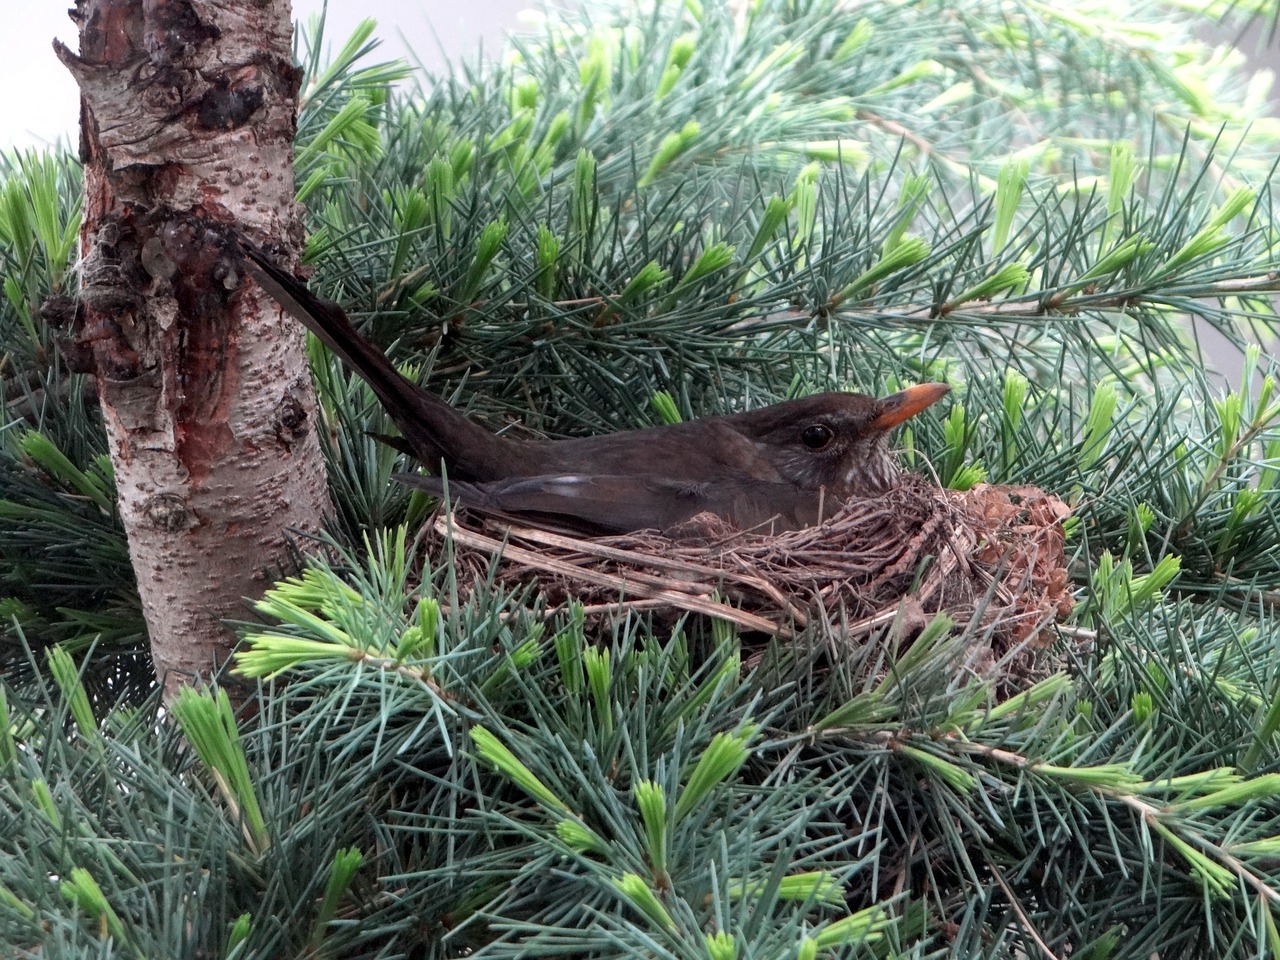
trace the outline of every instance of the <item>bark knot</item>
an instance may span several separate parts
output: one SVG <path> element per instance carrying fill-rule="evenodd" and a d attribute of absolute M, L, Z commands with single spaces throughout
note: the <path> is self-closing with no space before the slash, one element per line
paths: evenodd
<path fill-rule="evenodd" d="M 177 533 L 194 526 L 194 518 L 184 499 L 177 494 L 163 493 L 148 498 L 143 508 L 143 514 L 150 525 L 171 533 Z"/>

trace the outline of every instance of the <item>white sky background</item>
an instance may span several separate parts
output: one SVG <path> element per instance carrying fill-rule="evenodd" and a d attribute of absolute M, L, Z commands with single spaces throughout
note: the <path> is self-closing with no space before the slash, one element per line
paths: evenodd
<path fill-rule="evenodd" d="M 19 0 L 5 4 L 4 21 L 6 37 L 0 66 L 0 148 L 48 146 L 60 140 L 74 147 L 77 143 L 78 97 L 75 85 L 52 51 L 52 39 L 57 37 L 73 50 L 78 50 L 77 30 L 66 14 L 72 0 Z M 443 0 L 330 0 L 326 29 L 326 46 L 335 50 L 363 17 L 373 17 L 379 22 L 374 36 L 384 41 L 373 56 L 379 60 L 408 55 L 409 49 L 429 69 L 439 69 L 447 60 L 471 58 L 479 49 L 496 50 L 503 33 L 519 29 L 518 12 L 538 5 L 536 0 L 472 0 L 468 3 Z M 321 0 L 294 0 L 294 19 L 302 23 L 322 6 Z"/>

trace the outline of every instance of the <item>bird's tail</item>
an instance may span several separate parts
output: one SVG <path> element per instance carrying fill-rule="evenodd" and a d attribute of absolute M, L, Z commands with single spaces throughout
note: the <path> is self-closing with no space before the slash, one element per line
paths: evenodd
<path fill-rule="evenodd" d="M 363 338 L 340 306 L 314 296 L 303 283 L 275 264 L 266 254 L 242 236 L 235 239 L 256 282 L 296 319 L 305 325 L 350 369 L 367 382 L 404 437 L 415 456 L 428 468 L 439 471 L 441 460 L 459 477 L 485 479 L 502 473 L 495 465 L 502 460 L 502 448 L 507 442 L 468 420 L 441 398 L 431 394 L 402 375 L 380 350 Z"/>

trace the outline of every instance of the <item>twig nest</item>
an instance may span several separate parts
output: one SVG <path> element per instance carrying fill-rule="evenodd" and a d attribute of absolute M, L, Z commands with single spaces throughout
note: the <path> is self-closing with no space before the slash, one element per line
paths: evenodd
<path fill-rule="evenodd" d="M 1034 487 L 979 485 L 966 492 L 943 490 L 909 474 L 886 496 L 852 501 L 822 525 L 774 535 L 734 530 L 714 516 L 695 517 L 675 537 L 648 531 L 612 537 L 575 537 L 528 525 L 508 525 L 462 514 L 437 518 L 436 533 L 452 536 L 460 584 L 485 583 L 495 565 L 498 582 L 514 587 L 532 582 L 554 605 L 577 600 L 594 616 L 633 610 L 701 614 L 726 620 L 746 629 L 789 639 L 817 616 L 834 623 L 849 642 L 857 642 L 905 614 L 922 622 L 942 611 L 962 626 L 982 627 L 996 657 L 1019 644 L 1033 649 L 1048 643 L 1045 628 L 1070 612 L 1073 603 L 1065 563 L 1063 521 L 1070 511 L 1061 500 Z"/>

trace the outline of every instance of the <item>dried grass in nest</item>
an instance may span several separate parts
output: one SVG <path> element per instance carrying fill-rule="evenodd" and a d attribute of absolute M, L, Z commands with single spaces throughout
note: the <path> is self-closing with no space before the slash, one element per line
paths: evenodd
<path fill-rule="evenodd" d="M 435 531 L 452 536 L 460 585 L 487 581 L 497 557 L 497 581 L 512 586 L 533 582 L 553 604 L 576 600 L 592 615 L 610 615 L 630 610 L 701 614 L 731 622 L 748 631 L 791 639 L 817 616 L 839 625 L 842 639 L 856 643 L 905 615 L 918 628 L 934 613 L 945 612 L 961 626 L 983 627 L 975 634 L 990 638 L 993 658 L 1018 646 L 1031 651 L 1048 643 L 1046 627 L 1071 611 L 1072 599 L 1065 564 L 1062 520 L 1069 510 L 1061 500 L 1036 488 L 981 485 L 964 492 L 943 490 L 909 474 L 886 496 L 852 501 L 823 525 L 774 535 L 737 531 L 712 516 L 695 517 L 679 539 L 649 531 L 613 537 L 574 537 L 531 526 L 499 524 L 463 514 L 438 517 Z"/>

